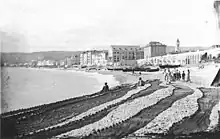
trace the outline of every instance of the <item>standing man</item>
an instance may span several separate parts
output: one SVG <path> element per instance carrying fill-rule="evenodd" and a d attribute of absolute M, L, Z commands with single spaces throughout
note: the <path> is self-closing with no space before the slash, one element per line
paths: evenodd
<path fill-rule="evenodd" d="M 185 72 L 183 70 L 182 76 L 182 80 L 185 81 Z"/>

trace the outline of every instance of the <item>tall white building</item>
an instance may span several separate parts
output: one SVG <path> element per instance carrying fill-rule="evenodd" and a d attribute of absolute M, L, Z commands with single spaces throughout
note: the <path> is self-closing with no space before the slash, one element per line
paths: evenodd
<path fill-rule="evenodd" d="M 166 50 L 167 46 L 159 42 L 153 41 L 148 44 L 148 45 L 144 47 L 144 58 L 146 59 L 157 56 L 161 56 L 166 55 Z"/>
<path fill-rule="evenodd" d="M 123 45 L 111 45 L 108 52 L 109 63 L 111 63 L 113 65 L 132 65 L 137 61 L 135 60 L 142 59 L 144 58 L 144 48 L 139 46 Z"/>
<path fill-rule="evenodd" d="M 89 50 L 91 51 L 86 51 L 81 53 L 80 56 L 80 65 L 89 66 L 103 66 L 107 65 L 108 54 L 107 51 L 101 51 L 93 50 Z"/>

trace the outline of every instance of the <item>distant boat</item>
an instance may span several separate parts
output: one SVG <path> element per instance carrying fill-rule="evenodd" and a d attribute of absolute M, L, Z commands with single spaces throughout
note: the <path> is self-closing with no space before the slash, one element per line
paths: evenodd
<path fill-rule="evenodd" d="M 134 71 L 145 72 L 152 72 L 159 71 L 159 68 L 151 67 L 144 67 L 146 68 L 142 67 L 138 67 L 134 68 L 127 68 L 123 69 L 123 72 L 130 72 Z"/>
<path fill-rule="evenodd" d="M 124 69 L 120 67 L 108 67 L 107 69 L 110 70 L 112 70 L 119 71 Z"/>
<path fill-rule="evenodd" d="M 126 68 L 121 71 L 126 72 L 139 71 L 146 71 L 148 69 L 144 68 L 140 68 L 136 67 L 138 68 Z"/>
<path fill-rule="evenodd" d="M 158 66 L 162 69 L 167 68 L 177 68 L 181 66 L 182 65 L 175 65 L 167 64 L 165 65 L 160 65 Z"/>
<path fill-rule="evenodd" d="M 145 71 L 149 72 L 155 72 L 159 71 L 159 68 L 150 68 Z"/>

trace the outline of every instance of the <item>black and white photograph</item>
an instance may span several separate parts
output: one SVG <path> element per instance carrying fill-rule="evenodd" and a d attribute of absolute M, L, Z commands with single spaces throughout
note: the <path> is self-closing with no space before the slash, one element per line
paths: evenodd
<path fill-rule="evenodd" d="M 0 130 L 0 139 L 6 139 L 220 139 L 220 0 L 0 0 L 0 49 L 1 61 Z"/>

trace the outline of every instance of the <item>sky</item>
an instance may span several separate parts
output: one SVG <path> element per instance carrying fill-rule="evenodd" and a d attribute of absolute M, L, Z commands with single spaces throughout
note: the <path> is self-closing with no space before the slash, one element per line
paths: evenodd
<path fill-rule="evenodd" d="M 180 41 L 180 46 L 202 46 L 206 47 L 220 42 L 220 34 L 217 28 L 217 20 L 213 4 L 214 0 L 0 0 L 0 27 L 1 51 L 6 52 L 24 52 L 47 51 L 70 51 L 85 50 L 97 48 L 108 48 L 111 44 L 138 45 L 144 46 L 151 41 L 159 41 L 167 45 L 175 46 L 178 37 Z"/>

